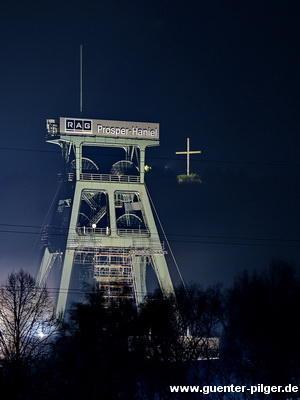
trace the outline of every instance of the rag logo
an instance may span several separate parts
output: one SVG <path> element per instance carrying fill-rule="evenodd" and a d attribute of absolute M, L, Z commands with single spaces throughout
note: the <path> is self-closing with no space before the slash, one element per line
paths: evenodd
<path fill-rule="evenodd" d="M 66 119 L 65 124 L 66 124 L 65 128 L 66 132 L 86 133 L 91 133 L 92 131 L 92 121 L 90 120 L 69 119 L 68 119 Z"/>

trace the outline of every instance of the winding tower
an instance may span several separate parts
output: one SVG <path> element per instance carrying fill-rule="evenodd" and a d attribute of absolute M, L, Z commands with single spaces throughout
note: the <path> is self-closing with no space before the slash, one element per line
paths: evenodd
<path fill-rule="evenodd" d="M 64 311 L 76 298 L 75 294 L 84 282 L 96 284 L 106 303 L 119 302 L 123 299 L 131 299 L 139 305 L 147 293 L 146 274 L 148 267 L 152 267 L 163 293 L 173 293 L 173 287 L 165 258 L 165 252 L 158 233 L 144 181 L 145 167 L 145 152 L 147 147 L 159 145 L 159 125 L 152 123 L 101 120 L 77 118 L 60 118 L 59 121 L 47 119 L 47 142 L 59 145 L 62 151 L 63 161 L 63 172 L 61 176 L 61 187 L 52 221 L 46 236 L 45 247 L 37 279 L 38 285 L 45 282 L 52 267 L 61 258 L 61 265 L 59 291 L 57 301 L 57 312 Z M 102 162 L 111 166 L 107 169 L 103 168 Z"/>

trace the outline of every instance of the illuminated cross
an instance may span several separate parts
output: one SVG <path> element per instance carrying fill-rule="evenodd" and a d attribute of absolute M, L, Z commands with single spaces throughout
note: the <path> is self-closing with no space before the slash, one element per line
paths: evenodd
<path fill-rule="evenodd" d="M 190 151 L 190 141 L 188 137 L 187 139 L 187 151 L 179 152 L 174 153 L 177 154 L 186 154 L 187 156 L 187 175 L 190 175 L 190 154 L 198 154 L 202 152 L 200 151 Z"/>

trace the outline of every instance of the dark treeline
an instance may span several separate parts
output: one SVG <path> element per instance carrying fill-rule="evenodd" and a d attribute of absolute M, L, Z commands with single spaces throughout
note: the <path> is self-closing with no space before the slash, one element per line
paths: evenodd
<path fill-rule="evenodd" d="M 96 292 L 88 293 L 85 303 L 75 304 L 65 322 L 54 319 L 50 311 L 45 287 L 42 296 L 40 291 L 35 291 L 31 278 L 23 272 L 11 274 L 1 288 L 0 311 L 0 381 L 1 399 L 36 400 L 78 400 L 121 399 L 136 400 L 201 399 L 296 399 L 300 397 L 298 393 L 221 393 L 170 393 L 170 386 L 197 385 L 201 386 L 214 385 L 282 385 L 300 385 L 300 346 L 299 341 L 300 279 L 294 267 L 284 262 L 273 262 L 271 266 L 262 272 L 250 274 L 246 272 L 236 280 L 232 288 L 226 290 L 217 285 L 204 289 L 195 284 L 176 288 L 176 297 L 164 298 L 160 292 L 150 295 L 138 311 L 131 303 L 124 303 L 105 308 L 100 294 Z M 37 310 L 37 298 L 43 301 Z M 30 327 L 30 335 L 22 339 Z M 37 336 L 43 327 L 44 335 Z"/>

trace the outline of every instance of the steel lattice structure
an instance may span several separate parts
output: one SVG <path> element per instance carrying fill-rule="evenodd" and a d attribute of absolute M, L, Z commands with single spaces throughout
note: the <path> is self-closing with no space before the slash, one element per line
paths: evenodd
<path fill-rule="evenodd" d="M 62 186 L 48 234 L 37 280 L 39 284 L 45 282 L 50 270 L 58 259 L 62 259 L 57 307 L 58 312 L 63 312 L 72 300 L 72 289 L 83 282 L 95 282 L 107 303 L 130 299 L 140 304 L 147 293 L 146 272 L 148 266 L 152 266 L 163 293 L 173 293 L 173 287 L 165 258 L 165 252 L 160 240 L 144 182 L 145 160 L 146 147 L 159 145 L 159 124 L 118 121 L 91 120 L 79 118 L 60 118 L 59 122 L 54 120 L 47 120 L 47 141 L 61 147 L 64 164 L 61 178 Z M 108 170 L 102 171 L 97 153 L 100 148 L 108 154 L 113 150 L 122 151 L 122 158 L 113 162 Z M 85 153 L 92 153 L 87 157 Z"/>

